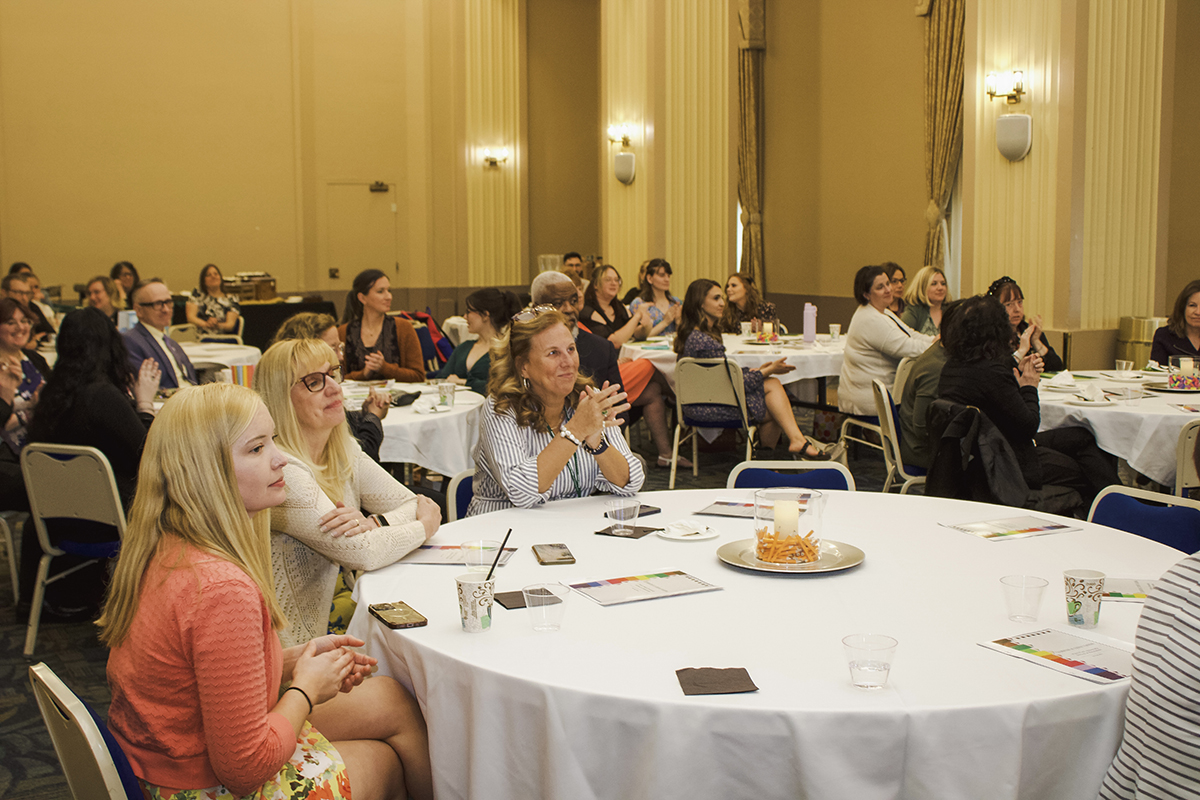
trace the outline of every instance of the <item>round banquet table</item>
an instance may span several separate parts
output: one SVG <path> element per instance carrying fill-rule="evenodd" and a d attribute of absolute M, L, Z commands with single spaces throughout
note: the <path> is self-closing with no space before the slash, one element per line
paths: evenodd
<path fill-rule="evenodd" d="M 1174 487 L 1176 472 L 1176 447 L 1182 428 L 1196 417 L 1195 413 L 1178 410 L 1175 405 L 1200 406 L 1200 394 L 1144 392 L 1141 400 L 1133 405 L 1115 399 L 1112 405 L 1074 405 L 1081 399 L 1070 393 L 1047 389 L 1048 380 L 1042 380 L 1039 389 L 1041 416 L 1040 430 L 1075 426 L 1088 428 L 1094 433 L 1099 447 L 1109 453 L 1125 459 L 1133 469 L 1167 487 Z M 1138 385 L 1109 379 L 1100 372 L 1075 372 L 1074 375 L 1095 376 L 1096 380 L 1076 381 L 1078 385 L 1096 384 L 1108 392 Z M 1166 381 L 1165 374 L 1150 379 L 1156 381 Z"/>
<path fill-rule="evenodd" d="M 454 580 L 461 567 L 401 563 L 361 576 L 354 591 L 363 613 L 366 604 L 404 600 L 430 619 L 427 627 L 391 632 L 366 613 L 354 614 L 349 633 L 362 637 L 382 669 L 415 691 L 428 721 L 436 790 L 441 798 L 776 798 L 1093 798 L 1120 739 L 1128 681 L 1104 686 L 985 649 L 976 643 L 1065 623 L 1062 570 L 1091 567 L 1119 577 L 1157 577 L 1184 555 L 1157 543 L 1094 524 L 1077 523 L 1083 530 L 1016 540 L 988 541 L 938 525 L 1019 517 L 1023 512 L 991 505 L 916 496 L 829 492 L 823 535 L 862 548 L 866 561 L 847 572 L 806 576 L 765 574 L 727 567 L 715 557 L 719 545 L 751 536 L 752 520 L 709 516 L 689 517 L 721 532 L 718 539 L 684 542 L 649 536 L 636 540 L 593 535 L 605 525 L 603 496 L 481 515 L 444 526 L 432 542 L 452 544 L 478 538 L 501 539 L 510 526 L 516 553 L 496 574 L 497 592 L 541 582 L 572 582 L 683 570 L 723 590 L 605 607 L 572 591 L 560 632 L 535 633 L 524 611 L 495 607 L 491 631 L 470 635 L 460 629 Z M 888 633 L 900 641 L 888 687 L 872 693 L 851 686 L 840 638 L 854 632 Z M 1038 574 L 1050 581 L 1038 625 L 1008 621 L 998 579 L 1013 573 Z M 746 667 L 759 692 L 684 697 L 674 670 L 705 667 Z M 685 519 L 717 498 L 753 498 L 750 490 L 694 490 L 642 494 L 642 501 L 664 510 L 644 521 L 659 525 Z M 1141 605 L 1105 602 L 1096 633 L 1132 643 Z M 565 541 L 578 563 L 541 567 L 530 545 Z"/>
<path fill-rule="evenodd" d="M 193 365 L 204 363 L 219 364 L 224 367 L 256 365 L 261 357 L 261 351 L 256 347 L 245 345 L 218 343 L 185 342 L 180 345 Z M 43 348 L 38 351 L 52 367 L 55 363 L 57 354 L 53 348 Z"/>
<path fill-rule="evenodd" d="M 748 338 L 739 334 L 724 334 L 723 339 L 727 356 L 738 365 L 752 369 L 781 358 L 796 368 L 791 372 L 775 376 L 785 385 L 803 380 L 839 376 L 842 364 L 845 338 L 841 337 L 838 342 L 830 342 L 828 335 L 818 335 L 815 343 L 807 345 L 798 337 L 789 336 L 776 353 L 771 353 L 772 347 L 749 343 Z M 643 342 L 629 342 L 622 347 L 620 357 L 634 359 L 647 357 L 664 376 L 673 388 L 676 357 L 668 338 L 655 337 Z"/>
<path fill-rule="evenodd" d="M 455 406 L 448 412 L 418 414 L 414 405 L 391 408 L 382 422 L 384 437 L 380 449 L 380 460 L 385 463 L 406 463 L 415 464 L 448 477 L 474 467 L 473 455 L 479 434 L 479 424 L 485 397 L 460 386 L 455 394 Z M 392 393 L 419 391 L 425 396 L 436 393 L 436 387 L 428 384 L 397 384 L 392 389 Z M 347 408 L 359 408 L 365 397 L 365 389 L 361 395 L 347 395 Z"/>

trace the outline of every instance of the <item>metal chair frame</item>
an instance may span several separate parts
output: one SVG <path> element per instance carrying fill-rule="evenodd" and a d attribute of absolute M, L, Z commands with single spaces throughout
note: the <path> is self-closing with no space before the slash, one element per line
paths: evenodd
<path fill-rule="evenodd" d="M 710 404 L 732 406 L 738 409 L 743 422 L 738 424 L 738 429 L 747 429 L 746 460 L 752 460 L 753 450 L 752 439 L 756 426 L 750 425 L 745 398 L 744 377 L 740 366 L 726 358 L 697 358 L 685 357 L 678 360 L 675 373 L 676 416 L 669 483 L 669 488 L 674 490 L 680 445 L 691 439 L 693 475 L 698 477 L 699 447 L 696 428 L 705 426 L 685 426 L 683 405 Z M 683 434 L 683 428 L 688 428 L 687 435 Z"/>

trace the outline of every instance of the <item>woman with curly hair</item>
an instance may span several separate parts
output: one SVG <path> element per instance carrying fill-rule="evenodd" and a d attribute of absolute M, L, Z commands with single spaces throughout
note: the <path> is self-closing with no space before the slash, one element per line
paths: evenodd
<path fill-rule="evenodd" d="M 726 333 L 740 333 L 742 323 L 755 320 L 768 321 L 777 318 L 777 311 L 774 303 L 763 300 L 752 276 L 747 273 L 735 273 L 728 276 L 725 288 L 725 295 L 727 303 L 719 324 L 720 331 Z"/>
<path fill-rule="evenodd" d="M 1028 353 L 1017 363 L 1011 350 L 1012 330 L 1006 310 L 995 298 L 978 295 L 965 300 L 957 307 L 945 340 L 947 362 L 941 373 L 938 391 L 939 397 L 979 408 L 1004 436 L 1012 447 L 1028 487 L 1036 490 L 1047 484 L 1074 488 L 1084 501 L 1083 510 L 1089 508 L 1096 494 L 1107 486 L 1120 483 L 1113 457 L 1100 450 L 1091 432 L 1081 426 L 1049 430 L 1040 433 L 1039 376 L 1043 368 L 1042 358 L 1035 352 Z"/>
<path fill-rule="evenodd" d="M 565 317 L 552 306 L 537 306 L 518 313 L 493 348 L 488 394 L 475 455 L 474 497 L 466 515 L 471 516 L 514 506 L 528 508 L 556 499 L 587 496 L 597 490 L 623 495 L 636 494 L 645 479 L 641 467 L 619 432 L 607 430 L 619 423 L 616 416 L 630 407 L 620 386 L 606 383 L 600 389 L 579 374 L 579 357 Z"/>

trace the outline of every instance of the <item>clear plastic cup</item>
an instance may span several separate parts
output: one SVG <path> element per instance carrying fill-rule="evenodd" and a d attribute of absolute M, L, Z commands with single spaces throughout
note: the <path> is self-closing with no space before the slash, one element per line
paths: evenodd
<path fill-rule="evenodd" d="M 852 681 L 856 687 L 868 690 L 877 690 L 883 688 L 887 683 L 898 642 L 894 637 L 878 634 L 853 634 L 842 639 Z"/>

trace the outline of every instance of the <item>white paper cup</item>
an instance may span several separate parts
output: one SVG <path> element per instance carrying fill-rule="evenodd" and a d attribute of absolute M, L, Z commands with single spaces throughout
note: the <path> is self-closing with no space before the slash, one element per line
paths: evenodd
<path fill-rule="evenodd" d="M 1036 622 L 1044 590 L 1048 584 L 1046 580 L 1036 576 L 1020 575 L 1010 575 L 1000 579 L 1004 592 L 1008 618 L 1013 621 L 1025 623 Z"/>
<path fill-rule="evenodd" d="M 890 636 L 875 634 L 855 634 L 843 638 L 842 641 L 853 684 L 860 689 L 877 690 L 883 688 L 887 682 L 898 641 Z"/>
<path fill-rule="evenodd" d="M 1104 573 L 1092 570 L 1066 570 L 1064 574 L 1064 578 L 1067 613 L 1067 621 L 1071 625 L 1083 628 L 1094 628 L 1098 623 L 1105 577 Z"/>
<path fill-rule="evenodd" d="M 751 335 L 752 331 L 752 322 L 741 322 L 740 324 L 741 336 L 747 336 Z"/>
<path fill-rule="evenodd" d="M 448 381 L 437 385 L 439 401 L 438 402 L 439 406 L 454 407 L 455 401 L 456 385 Z"/>
<path fill-rule="evenodd" d="M 545 583 L 526 586 L 522 590 L 531 625 L 535 631 L 543 632 L 560 630 L 570 589 L 562 584 Z"/>
<path fill-rule="evenodd" d="M 486 580 L 486 573 L 473 572 L 461 575 L 456 578 L 461 620 L 464 631 L 475 633 L 490 630 L 494 595 L 494 580 Z"/>
<path fill-rule="evenodd" d="M 837 341 L 840 339 L 841 331 L 841 324 L 830 324 L 829 329 L 830 341 Z"/>

